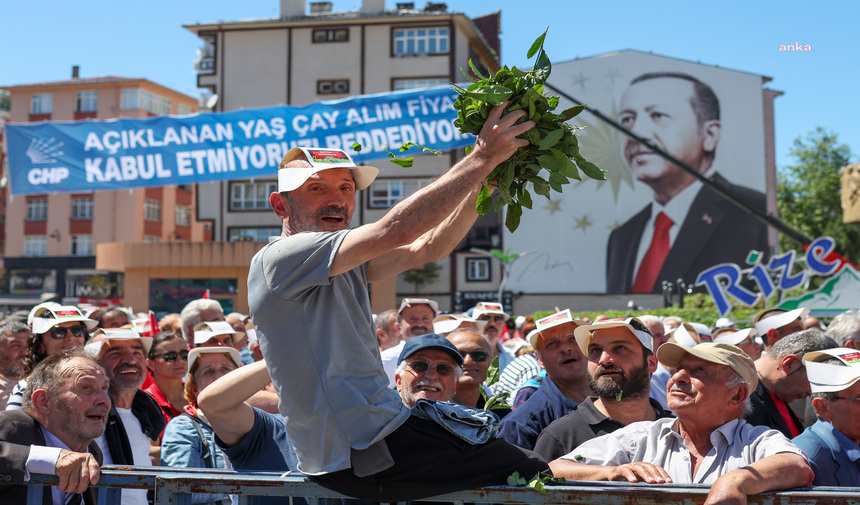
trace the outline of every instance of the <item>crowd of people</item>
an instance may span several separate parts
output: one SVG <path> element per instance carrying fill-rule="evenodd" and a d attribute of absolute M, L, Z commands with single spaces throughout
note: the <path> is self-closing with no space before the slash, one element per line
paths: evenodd
<path fill-rule="evenodd" d="M 6 474 L 0 492 L 23 504 L 29 473 L 56 473 L 60 483 L 45 495 L 45 504 L 95 503 L 91 485 L 98 482 L 100 464 L 302 472 L 314 482 L 355 499 L 383 502 L 409 501 L 457 490 L 507 483 L 510 474 L 552 476 L 572 480 L 710 484 L 708 503 L 744 503 L 748 494 L 811 485 L 860 486 L 860 436 L 855 417 L 860 399 L 860 313 L 850 311 L 835 317 L 825 328 L 803 310 L 763 310 L 746 329 L 725 318 L 710 324 L 671 317 L 581 318 L 568 308 L 537 319 L 512 317 L 500 303 L 481 302 L 463 314 L 442 313 L 436 300 L 408 297 L 396 308 L 372 315 L 367 284 L 450 254 L 476 220 L 475 201 L 487 176 L 527 141 L 518 137 L 534 126 L 519 110 L 503 116 L 504 105 L 493 108 L 472 152 L 450 170 L 396 205 L 380 221 L 349 229 L 357 191 L 367 188 L 379 171 L 354 164 L 343 150 L 294 148 L 283 158 L 270 204 L 283 223 L 282 235 L 262 248 L 249 265 L 248 314 L 225 314 L 217 301 L 199 298 L 150 329 L 122 307 L 105 310 L 48 303 L 6 317 L 0 326 L 0 378 L 8 410 L 0 413 L 0 466 Z M 145 490 L 123 489 L 122 504 L 145 504 L 149 498 Z M 228 504 L 235 495 L 194 494 L 193 503 Z"/>

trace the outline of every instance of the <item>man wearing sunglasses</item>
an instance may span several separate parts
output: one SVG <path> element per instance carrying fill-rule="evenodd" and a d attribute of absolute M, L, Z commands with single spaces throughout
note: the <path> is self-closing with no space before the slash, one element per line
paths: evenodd
<path fill-rule="evenodd" d="M 812 403 L 819 420 L 792 441 L 806 453 L 815 475 L 813 485 L 860 487 L 860 424 L 857 420 L 860 415 L 860 353 L 852 348 L 836 348 L 807 354 L 803 357 L 812 393 Z"/>
<path fill-rule="evenodd" d="M 460 379 L 454 399 L 456 403 L 470 407 L 483 408 L 485 400 L 481 394 L 493 356 L 491 346 L 486 337 L 472 330 L 454 330 L 446 338 L 459 352 L 463 360 L 463 374 Z"/>
<path fill-rule="evenodd" d="M 763 425 L 778 430 L 789 438 L 797 437 L 805 426 L 788 405 L 792 401 L 804 399 L 810 395 L 811 391 L 802 357 L 807 353 L 837 347 L 835 341 L 819 330 L 804 330 L 780 339 L 772 346 L 770 350 L 755 362 L 759 380 L 757 387 L 750 396 L 750 408 L 744 413 L 744 419 L 752 425 Z"/>
<path fill-rule="evenodd" d="M 412 408 L 419 399 L 442 401 L 450 401 L 457 390 L 459 380 L 463 372 L 463 359 L 456 347 L 441 336 L 434 334 L 428 334 L 411 338 L 406 342 L 400 355 L 395 373 L 396 388 L 406 406 Z"/>
<path fill-rule="evenodd" d="M 529 141 L 518 137 L 536 125 L 529 120 L 516 124 L 526 113 L 520 109 L 503 116 L 507 102 L 492 109 L 473 149 L 462 161 L 397 204 L 379 220 L 350 229 L 350 221 L 357 202 L 356 191 L 368 188 L 378 173 L 377 168 L 355 165 L 347 152 L 336 149 L 293 148 L 284 155 L 278 170 L 278 191 L 270 194 L 270 204 L 282 223 L 282 233 L 253 257 L 248 276 L 248 298 L 251 315 L 273 380 L 281 397 L 280 409 L 299 460 L 298 468 L 316 483 L 352 497 L 383 502 L 415 500 L 452 491 L 505 483 L 513 471 L 532 476 L 549 468 L 541 459 L 495 438 L 475 445 L 452 434 L 446 427 L 413 414 L 390 384 L 383 368 L 373 325 L 368 283 L 394 278 L 399 273 L 447 257 L 458 246 L 477 218 L 476 203 L 488 175 Z"/>

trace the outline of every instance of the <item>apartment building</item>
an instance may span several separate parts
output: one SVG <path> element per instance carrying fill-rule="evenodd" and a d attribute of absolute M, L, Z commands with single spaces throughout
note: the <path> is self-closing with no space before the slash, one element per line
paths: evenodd
<path fill-rule="evenodd" d="M 8 196 L 3 183 L 5 226 L 3 254 L 4 305 L 11 307 L 37 303 L 42 293 L 55 293 L 67 303 L 123 303 L 123 273 L 96 270 L 96 245 L 107 243 L 149 243 L 211 240 L 210 226 L 195 219 L 195 188 L 191 185 L 107 191 Z M 73 67 L 71 80 L 2 86 L 8 94 L 10 106 L 8 121 L 15 123 L 46 121 L 74 121 L 119 118 L 143 118 L 160 115 L 194 113 L 198 108 L 198 100 L 145 79 L 113 76 L 80 78 L 78 67 Z M 3 165 L 4 175 L 9 166 Z"/>
<path fill-rule="evenodd" d="M 499 68 L 499 11 L 473 20 L 458 12 L 449 12 L 446 3 L 426 3 L 422 8 L 413 3 L 398 3 L 394 10 L 385 10 L 385 0 L 364 0 L 357 11 L 333 12 L 331 2 L 306 2 L 302 0 L 281 0 L 279 18 L 190 24 L 184 27 L 200 37 L 202 44 L 196 64 L 199 86 L 213 92 L 209 103 L 216 112 L 284 105 L 300 106 L 319 101 L 341 99 L 349 96 L 437 86 L 466 80 L 461 73 L 471 59 L 479 69 L 494 71 Z M 269 209 L 268 196 L 276 187 L 275 173 L 268 177 L 198 184 L 196 219 L 212 221 L 214 241 L 261 241 L 280 233 L 280 222 Z M 471 248 L 501 247 L 501 221 L 498 213 L 481 217 L 454 256 L 439 263 L 438 279 L 421 287 L 420 294 L 438 299 L 445 310 L 455 308 L 455 301 L 495 298 L 501 275 L 500 265 L 491 263 L 490 258 L 469 252 Z M 383 171 L 369 189 L 362 192 L 351 225 L 356 226 L 379 219 L 392 205 L 446 170 L 464 154 L 460 151 L 437 156 L 419 156 L 412 168 L 402 168 L 383 160 L 373 163 Z M 418 294 L 413 285 L 401 280 L 374 284 L 372 291 L 374 311 L 393 307 L 398 297 Z"/>

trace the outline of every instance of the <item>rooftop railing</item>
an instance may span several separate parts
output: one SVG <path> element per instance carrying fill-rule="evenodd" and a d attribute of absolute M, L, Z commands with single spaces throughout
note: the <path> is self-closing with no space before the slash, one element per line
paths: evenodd
<path fill-rule="evenodd" d="M 120 491 L 125 488 L 155 490 L 155 505 L 191 505 L 191 493 L 238 494 L 240 505 L 253 505 L 257 496 L 277 496 L 285 498 L 284 503 L 289 503 L 288 498 L 310 498 L 312 504 L 317 499 L 346 497 L 311 482 L 300 474 L 283 474 L 260 472 L 236 472 L 227 470 L 185 469 L 162 467 L 133 467 L 104 465 L 98 485 L 99 505 L 120 504 Z M 424 502 L 475 503 L 546 505 L 555 504 L 588 505 L 652 505 L 661 504 L 698 505 L 704 503 L 710 487 L 703 485 L 656 485 L 613 482 L 570 482 L 565 485 L 546 487 L 546 494 L 525 487 L 496 486 L 455 492 L 420 500 Z M 748 496 L 749 505 L 860 505 L 860 488 L 811 487 Z M 56 485 L 58 479 L 55 475 L 33 474 L 29 482 L 27 505 L 42 505 L 42 492 L 50 492 L 50 488 L 42 486 Z"/>

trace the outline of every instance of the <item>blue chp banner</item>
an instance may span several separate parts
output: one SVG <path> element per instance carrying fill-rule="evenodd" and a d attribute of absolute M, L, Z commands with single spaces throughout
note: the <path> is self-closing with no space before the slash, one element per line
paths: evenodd
<path fill-rule="evenodd" d="M 456 93 L 448 87 L 360 96 L 338 101 L 319 102 L 302 107 L 288 106 L 176 117 L 170 116 L 141 119 L 122 119 L 20 124 L 6 124 L 8 164 L 12 195 L 137 188 L 255 177 L 274 174 L 283 155 L 292 147 L 317 147 L 346 149 L 357 163 L 389 157 L 386 145 L 395 152 L 403 143 L 410 142 L 442 151 L 470 145 L 474 142 L 474 135 L 459 133 L 454 126 Z M 351 149 L 356 141 L 364 148 L 358 154 Z"/>

